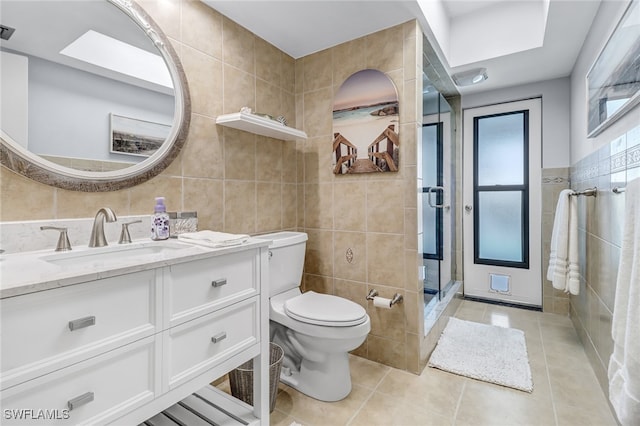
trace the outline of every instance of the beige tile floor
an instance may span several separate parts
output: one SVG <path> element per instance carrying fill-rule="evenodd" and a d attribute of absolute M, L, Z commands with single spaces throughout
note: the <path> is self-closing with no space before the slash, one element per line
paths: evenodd
<path fill-rule="evenodd" d="M 418 426 L 425 425 L 466 425 L 475 426 L 488 425 L 523 426 L 527 425 L 556 426 L 615 426 L 616 422 L 569 318 L 557 315 L 468 301 L 464 301 L 455 316 L 461 319 L 521 329 L 525 334 L 535 390 L 529 393 L 466 378 L 427 367 L 419 376 L 354 356 L 350 357 L 353 389 L 350 395 L 342 401 L 330 403 L 314 400 L 280 383 L 275 409 L 271 416 L 271 425 L 288 426 L 295 422 L 305 426 L 374 425 Z"/>

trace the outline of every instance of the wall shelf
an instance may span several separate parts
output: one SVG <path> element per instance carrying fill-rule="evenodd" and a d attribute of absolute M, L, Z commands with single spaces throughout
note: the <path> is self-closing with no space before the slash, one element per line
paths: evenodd
<path fill-rule="evenodd" d="M 252 133 L 277 139 L 285 140 L 306 139 L 307 137 L 306 132 L 290 127 L 286 126 L 278 122 L 271 119 L 250 113 L 239 112 L 217 116 L 216 123 L 224 126 Z"/>

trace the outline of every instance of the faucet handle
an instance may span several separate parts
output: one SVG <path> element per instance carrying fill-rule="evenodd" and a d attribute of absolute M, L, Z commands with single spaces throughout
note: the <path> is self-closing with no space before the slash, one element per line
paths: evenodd
<path fill-rule="evenodd" d="M 128 228 L 130 224 L 140 223 L 143 221 L 141 220 L 136 220 L 130 222 L 122 223 L 122 227 L 120 237 L 118 243 L 119 244 L 131 243 L 132 242 Z"/>
<path fill-rule="evenodd" d="M 70 242 L 68 238 L 68 229 L 65 227 L 41 226 L 40 229 L 43 230 L 55 230 L 60 232 L 59 238 L 56 247 L 55 251 L 68 251 L 72 249 Z"/>

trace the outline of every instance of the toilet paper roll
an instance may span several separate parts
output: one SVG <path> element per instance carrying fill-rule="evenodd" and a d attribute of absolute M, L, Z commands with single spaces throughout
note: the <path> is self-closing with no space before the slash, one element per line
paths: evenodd
<path fill-rule="evenodd" d="M 386 309 L 391 309 L 391 299 L 376 296 L 376 297 L 373 298 L 373 302 L 375 307 Z"/>

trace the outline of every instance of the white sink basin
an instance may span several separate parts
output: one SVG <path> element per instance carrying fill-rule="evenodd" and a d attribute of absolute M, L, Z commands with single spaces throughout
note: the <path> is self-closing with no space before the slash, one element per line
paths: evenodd
<path fill-rule="evenodd" d="M 143 256 L 154 255 L 171 254 L 177 251 L 192 247 L 188 245 L 169 241 L 163 241 L 159 242 L 148 242 L 109 246 L 98 248 L 88 248 L 77 251 L 67 251 L 43 256 L 41 259 L 47 262 L 61 266 L 89 265 L 102 265 L 116 263 L 125 261 Z"/>

